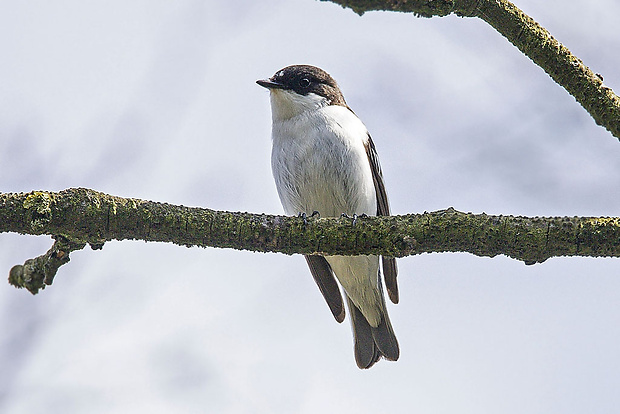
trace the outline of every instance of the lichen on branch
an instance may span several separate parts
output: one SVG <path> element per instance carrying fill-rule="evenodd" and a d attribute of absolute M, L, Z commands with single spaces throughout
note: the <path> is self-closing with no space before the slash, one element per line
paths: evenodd
<path fill-rule="evenodd" d="M 215 247 L 264 252 L 335 255 L 379 254 L 396 257 L 435 252 L 467 252 L 480 256 L 492 257 L 502 254 L 529 264 L 542 262 L 551 257 L 560 256 L 620 257 L 620 218 L 566 217 L 525 217 L 464 213 L 451 208 L 435 212 L 396 216 L 347 218 L 291 217 L 236 212 L 216 211 L 211 209 L 181 206 L 109 195 L 89 189 L 75 188 L 58 192 L 0 193 L 0 231 L 37 235 L 46 234 L 54 236 L 56 242 L 48 253 L 11 270 L 11 282 L 30 289 L 28 285 L 42 287 L 51 282 L 59 266 L 68 261 L 68 252 L 83 248 L 86 243 L 97 249 L 110 240 L 137 240 L 167 242 L 185 246 Z"/>
<path fill-rule="evenodd" d="M 56 240 L 51 248 L 45 254 L 32 259 L 27 259 L 23 265 L 16 265 L 12 267 L 9 273 L 9 283 L 18 288 L 25 288 L 34 295 L 47 286 L 51 285 L 59 267 L 69 262 L 70 258 L 70 252 L 77 250 L 81 250 L 85 245 L 85 243 L 73 242 L 61 236 L 54 236 Z"/>

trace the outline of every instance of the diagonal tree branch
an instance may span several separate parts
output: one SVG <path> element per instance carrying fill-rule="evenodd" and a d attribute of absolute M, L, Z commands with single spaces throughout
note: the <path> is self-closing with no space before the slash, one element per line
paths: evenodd
<path fill-rule="evenodd" d="M 380 10 L 387 11 L 410 12 L 422 17 L 444 16 L 454 13 L 460 16 L 481 18 L 493 27 L 523 53 L 530 58 L 576 99 L 592 117 L 598 125 L 603 126 L 617 138 L 620 139 L 620 98 L 608 87 L 603 84 L 603 77 L 595 74 L 544 28 L 509 1 L 504 0 L 335 0 L 321 0 L 330 1 L 348 7 L 360 15 L 368 11 Z"/>
<path fill-rule="evenodd" d="M 492 257 L 501 254 L 532 264 L 557 256 L 620 257 L 620 218 L 566 217 L 520 217 L 465 213 L 450 209 L 430 213 L 380 217 L 304 218 L 209 210 L 114 196 L 83 188 L 75 188 L 58 192 L 0 193 L 0 231 L 37 235 L 46 234 L 54 236 L 56 241 L 49 253 L 12 268 L 9 282 L 19 287 L 26 287 L 33 293 L 50 284 L 59 266 L 68 262 L 70 251 L 82 249 L 87 243 L 99 250 L 107 240 L 136 240 L 169 242 L 185 246 L 217 247 L 264 252 L 355 255 L 360 254 L 381 254 L 396 257 L 432 252 L 467 252 L 480 256 Z"/>

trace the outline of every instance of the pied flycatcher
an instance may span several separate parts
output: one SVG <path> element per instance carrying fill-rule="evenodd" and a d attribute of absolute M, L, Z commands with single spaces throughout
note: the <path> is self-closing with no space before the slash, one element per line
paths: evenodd
<path fill-rule="evenodd" d="M 323 217 L 338 217 L 342 215 L 389 215 L 389 205 L 376 149 L 365 126 L 348 106 L 335 80 L 322 69 L 307 65 L 295 65 L 284 68 L 268 79 L 256 81 L 270 91 L 272 118 L 272 169 L 278 193 L 285 211 L 289 215 L 318 212 Z M 399 356 L 399 347 L 387 313 L 379 270 L 379 255 L 352 256 L 329 256 L 307 255 L 306 259 L 311 272 L 336 320 L 342 323 L 345 313 L 341 293 L 334 276 L 344 288 L 353 328 L 355 360 L 360 368 L 369 368 L 382 357 L 395 361 Z M 398 303 L 397 272 L 395 258 L 382 257 L 382 264 L 387 291 L 392 302 Z"/>

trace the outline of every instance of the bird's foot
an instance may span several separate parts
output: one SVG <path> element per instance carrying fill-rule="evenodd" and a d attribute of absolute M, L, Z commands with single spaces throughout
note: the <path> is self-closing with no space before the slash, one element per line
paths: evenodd
<path fill-rule="evenodd" d="M 299 214 L 298 212 L 298 217 L 303 219 L 304 225 L 306 225 L 308 224 L 307 219 L 307 214 L 304 212 L 300 212 Z"/>
<path fill-rule="evenodd" d="M 349 214 L 343 213 L 342 212 L 341 217 L 352 219 L 352 226 L 355 226 L 357 223 L 358 218 L 367 218 L 368 216 L 368 215 L 364 213 L 358 216 L 358 215 L 354 213 L 352 216 L 347 215 Z"/>
<path fill-rule="evenodd" d="M 320 218 L 320 214 L 318 211 L 314 210 L 310 216 L 306 216 L 308 215 L 304 212 L 302 212 L 298 213 L 298 217 L 303 218 L 304 225 L 307 225 L 308 223 L 308 218 L 312 218 L 316 216 L 319 216 Z"/>

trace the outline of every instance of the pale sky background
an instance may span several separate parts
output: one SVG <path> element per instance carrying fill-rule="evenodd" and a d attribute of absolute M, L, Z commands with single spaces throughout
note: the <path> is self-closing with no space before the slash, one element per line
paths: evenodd
<path fill-rule="evenodd" d="M 529 215 L 620 215 L 620 142 L 593 121 L 574 99 L 484 21 L 454 17 L 423 19 L 403 14 L 376 12 L 361 17 L 334 4 L 309 0 L 223 1 L 33 1 L 0 3 L 0 191 L 58 190 L 81 186 L 116 195 L 225 210 L 282 214 L 270 171 L 270 113 L 268 92 L 254 83 L 288 64 L 314 64 L 330 72 L 339 83 L 348 102 L 369 128 L 380 155 L 393 210 L 396 214 L 437 210 L 452 206 L 461 211 Z M 71 263 L 61 268 L 53 285 L 36 296 L 0 282 L 0 413 L 79 413 L 611 413 L 620 406 L 620 261 L 613 259 L 556 258 L 532 267 L 504 257 L 481 258 L 466 254 L 433 254 L 399 259 L 401 303 L 388 309 L 401 346 L 401 359 L 361 371 L 355 366 L 349 322 L 335 323 L 301 257 L 137 242 L 108 242 L 102 251 L 85 250 L 73 253 Z M 604 79 L 606 84 L 620 93 L 620 3 L 613 1 L 516 0 L 516 4 L 533 17 Z M 48 250 L 51 238 L 1 234 L 0 239 L 0 273 Z"/>

